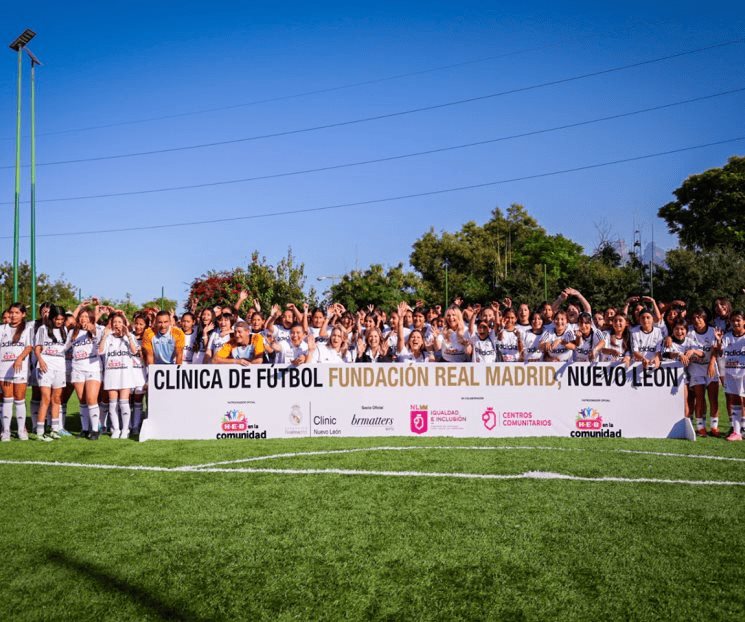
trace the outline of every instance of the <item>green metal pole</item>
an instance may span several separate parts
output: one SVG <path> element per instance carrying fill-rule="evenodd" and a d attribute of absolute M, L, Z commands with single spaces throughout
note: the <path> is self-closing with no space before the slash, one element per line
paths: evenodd
<path fill-rule="evenodd" d="M 444 308 L 447 309 L 449 305 L 448 278 L 448 263 L 446 263 L 445 266 L 445 304 Z"/>
<path fill-rule="evenodd" d="M 545 263 L 544 265 L 544 300 L 548 300 L 547 289 L 547 268 Z"/>
<path fill-rule="evenodd" d="M 36 168 L 35 123 L 35 63 L 32 59 L 31 64 L 30 80 L 31 88 L 31 123 L 30 127 L 31 143 L 31 163 L 30 174 L 31 178 L 30 199 L 30 258 L 31 280 L 31 312 L 32 320 L 36 320 L 37 308 L 37 303 L 36 299 L 37 289 L 36 260 L 36 217 L 35 213 L 36 205 Z"/>
<path fill-rule="evenodd" d="M 20 169 L 21 151 L 21 108 L 22 68 L 22 58 L 23 46 L 18 46 L 17 104 L 16 135 L 15 187 L 14 204 L 14 229 L 13 252 L 13 300 L 18 301 L 18 277 L 19 255 L 19 233 L 20 191 L 21 173 Z"/>
<path fill-rule="evenodd" d="M 163 310 L 164 306 L 164 286 L 162 286 L 161 293 L 160 305 L 160 309 Z"/>

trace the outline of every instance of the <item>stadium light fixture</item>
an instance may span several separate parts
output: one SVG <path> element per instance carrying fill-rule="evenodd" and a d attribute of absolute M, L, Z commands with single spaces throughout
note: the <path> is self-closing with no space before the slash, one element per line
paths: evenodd
<path fill-rule="evenodd" d="M 14 225 L 13 248 L 13 301 L 18 301 L 18 276 L 19 254 L 19 228 L 20 206 L 20 185 L 21 175 L 20 170 L 21 148 L 21 114 L 22 62 L 22 53 L 25 46 L 32 40 L 36 33 L 29 29 L 27 29 L 8 46 L 17 52 L 18 62 L 17 91 L 16 138 L 15 181 L 14 204 Z"/>

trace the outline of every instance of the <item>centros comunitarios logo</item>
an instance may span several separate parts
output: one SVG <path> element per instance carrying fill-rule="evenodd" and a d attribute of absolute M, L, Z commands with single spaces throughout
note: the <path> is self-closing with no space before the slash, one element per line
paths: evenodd
<path fill-rule="evenodd" d="M 580 409 L 576 418 L 576 428 L 579 430 L 600 430 L 603 426 L 603 419 L 598 411 L 591 407 L 585 407 Z"/>
<path fill-rule="evenodd" d="M 486 411 L 481 415 L 482 421 L 485 428 L 490 431 L 494 429 L 497 425 L 498 421 L 496 412 L 494 411 L 493 407 L 488 407 Z"/>
<path fill-rule="evenodd" d="M 428 423 L 428 405 L 411 405 L 410 410 L 410 428 L 413 433 L 418 434 L 423 434 L 427 432 L 429 428 Z"/>
<path fill-rule="evenodd" d="M 248 422 L 245 413 L 236 409 L 229 410 L 223 415 L 221 425 L 223 432 L 230 433 L 239 433 L 247 431 L 248 427 Z"/>

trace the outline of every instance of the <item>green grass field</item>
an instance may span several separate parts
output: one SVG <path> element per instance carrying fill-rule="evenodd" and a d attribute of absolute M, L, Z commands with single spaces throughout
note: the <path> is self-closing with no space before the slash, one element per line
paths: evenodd
<path fill-rule="evenodd" d="M 745 549 L 740 518 L 745 506 L 745 472 L 745 445 L 712 438 L 696 441 L 609 439 L 318 439 L 141 443 L 104 438 L 97 443 L 71 438 L 47 444 L 16 441 L 0 445 L 0 518 L 5 530 L 0 542 L 0 620 L 306 620 L 327 619 L 688 620 L 744 619 Z M 578 481 L 555 479 L 476 479 L 468 475 L 516 475 L 537 471 L 592 478 Z M 723 482 L 727 485 L 666 483 L 660 480 Z M 300 454 L 263 460 L 229 462 L 285 453 Z M 194 471 L 174 468 L 228 462 Z M 641 482 L 594 480 L 607 477 L 646 480 Z"/>

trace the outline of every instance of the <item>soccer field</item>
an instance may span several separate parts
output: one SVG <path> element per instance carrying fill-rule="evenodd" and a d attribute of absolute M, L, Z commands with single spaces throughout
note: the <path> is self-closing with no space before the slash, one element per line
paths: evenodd
<path fill-rule="evenodd" d="M 433 438 L 254 440 L 139 443 L 105 438 L 95 443 L 72 438 L 47 444 L 14 441 L 0 446 L 0 515 L 6 530 L 0 544 L 0 617 L 9 620 L 445 619 L 672 619 L 742 619 L 745 550 L 739 518 L 745 508 L 745 447 L 719 439 L 684 441 L 612 439 L 508 439 L 503 441 Z"/>

